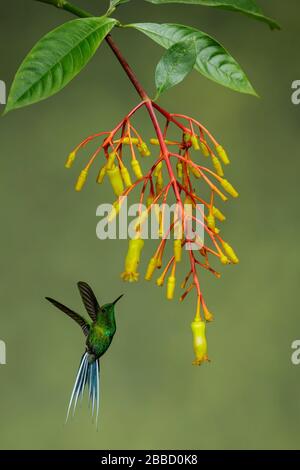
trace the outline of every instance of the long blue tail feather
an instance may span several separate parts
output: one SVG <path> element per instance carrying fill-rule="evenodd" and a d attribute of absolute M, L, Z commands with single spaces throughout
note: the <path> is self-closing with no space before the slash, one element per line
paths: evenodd
<path fill-rule="evenodd" d="M 83 395 L 86 383 L 88 367 L 88 361 L 86 360 L 84 360 L 84 362 L 81 374 L 80 375 L 80 379 L 76 387 L 74 399 L 73 416 L 74 416 L 78 400 L 80 394 L 82 397 Z"/>
<path fill-rule="evenodd" d="M 93 362 L 89 362 L 89 354 L 86 352 L 82 357 L 76 377 L 70 400 L 68 408 L 66 421 L 67 421 L 73 404 L 73 416 L 75 413 L 78 399 L 81 395 L 81 399 L 82 399 L 86 385 L 88 386 L 89 400 L 92 406 L 92 417 L 94 417 L 94 413 L 96 410 L 96 425 L 98 421 L 99 412 L 100 396 L 100 368 L 99 359 Z"/>

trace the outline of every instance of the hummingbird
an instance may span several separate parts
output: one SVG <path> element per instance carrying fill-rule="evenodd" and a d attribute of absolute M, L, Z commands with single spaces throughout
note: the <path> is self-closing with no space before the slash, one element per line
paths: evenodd
<path fill-rule="evenodd" d="M 115 304 L 123 297 L 123 293 L 113 302 L 100 306 L 93 291 L 89 285 L 85 282 L 80 281 L 77 284 L 84 306 L 90 318 L 89 322 L 83 317 L 69 308 L 52 298 L 46 297 L 48 301 L 75 321 L 81 328 L 86 339 L 86 347 L 85 352 L 82 356 L 72 392 L 68 408 L 66 421 L 67 421 L 73 403 L 73 415 L 74 415 L 79 397 L 83 395 L 86 385 L 89 391 L 89 399 L 92 406 L 92 418 L 96 412 L 96 423 L 98 422 L 100 395 L 100 357 L 107 351 L 110 346 L 116 331 L 115 310 Z"/>

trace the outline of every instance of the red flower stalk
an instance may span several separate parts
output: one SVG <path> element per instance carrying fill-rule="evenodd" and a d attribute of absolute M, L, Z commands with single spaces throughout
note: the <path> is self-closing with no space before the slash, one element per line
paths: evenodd
<path fill-rule="evenodd" d="M 224 149 L 201 123 L 187 116 L 167 112 L 152 101 L 145 101 L 140 102 L 111 132 L 103 132 L 90 136 L 78 145 L 69 156 L 66 165 L 69 169 L 78 151 L 94 139 L 104 137 L 103 142 L 98 147 L 81 173 L 76 184 L 76 191 L 81 190 L 87 178 L 89 169 L 98 156 L 102 161 L 97 180 L 100 184 L 107 175 L 118 199 L 114 204 L 114 213 L 110 214 L 110 221 L 118 212 L 124 200 L 136 186 L 141 186 L 139 217 L 136 229 L 136 238 L 131 240 L 122 278 L 130 282 L 138 279 L 137 269 L 143 245 L 141 238 L 142 227 L 155 205 L 161 203 L 166 203 L 170 195 L 171 188 L 181 216 L 165 229 L 163 208 L 158 213 L 161 240 L 148 266 L 145 278 L 150 281 L 155 271 L 160 268 L 163 262 L 167 238 L 179 228 L 178 220 L 184 221 L 188 219 L 202 225 L 210 246 L 197 238 L 189 239 L 184 229 L 181 238 L 174 239 L 174 253 L 170 260 L 166 260 L 165 268 L 157 281 L 158 286 L 163 286 L 166 276 L 170 273 L 167 282 L 167 299 L 173 299 L 176 282 L 176 266 L 181 260 L 183 246 L 192 242 L 199 245 L 199 249 L 187 251 L 190 267 L 182 286 L 185 291 L 179 299 L 183 300 L 194 289 L 197 295 L 197 307 L 196 316 L 202 320 L 201 305 L 205 321 L 209 321 L 213 318 L 206 305 L 201 291 L 197 268 L 200 267 L 210 272 L 217 277 L 221 275 L 211 266 L 211 258 L 217 259 L 223 264 L 238 263 L 238 259 L 230 245 L 224 241 L 216 224 L 216 219 L 222 222 L 225 217 L 215 204 L 216 197 L 226 202 L 225 192 L 236 198 L 239 194 L 224 177 L 222 164 L 227 165 L 229 160 Z M 150 103 L 152 109 L 156 109 L 165 120 L 163 130 L 159 127 L 156 138 L 150 140 L 151 145 L 159 147 L 159 155 L 144 176 L 137 156 L 150 157 L 151 152 L 132 122 L 137 112 Z M 188 206 L 194 207 L 198 203 L 203 204 L 207 212 L 201 220 L 186 210 Z M 175 140 L 168 140 L 168 132 L 172 124 L 179 132 L 179 138 Z M 210 191 L 210 196 L 207 202 L 198 190 L 202 185 L 207 185 Z M 135 178 L 133 182 L 128 166 L 128 153 L 130 158 L 131 170 Z M 203 164 L 209 157 L 214 170 Z M 167 169 L 168 181 L 164 183 L 164 165 Z M 141 210 L 147 193 L 147 210 Z"/>
<path fill-rule="evenodd" d="M 229 159 L 224 149 L 207 129 L 198 121 L 186 115 L 170 113 L 151 100 L 142 89 L 132 71 L 108 35 L 107 40 L 142 99 L 112 131 L 99 133 L 88 137 L 73 150 L 67 160 L 66 167 L 70 168 L 78 151 L 94 139 L 103 138 L 102 142 L 93 154 L 77 180 L 76 191 L 81 190 L 87 178 L 89 169 L 99 156 L 101 162 L 97 182 L 101 183 L 105 177 L 109 179 L 117 199 L 109 219 L 113 219 L 119 211 L 125 197 L 129 195 L 135 187 L 140 186 L 139 211 L 135 237 L 130 240 L 122 278 L 130 282 L 138 280 L 138 267 L 144 242 L 141 236 L 142 228 L 153 208 L 159 220 L 159 232 L 161 240 L 149 263 L 145 276 L 145 280 L 151 280 L 155 271 L 164 264 L 163 272 L 156 281 L 158 286 L 162 286 L 167 276 L 167 299 L 173 299 L 176 283 L 176 266 L 181 261 L 183 248 L 192 243 L 197 244 L 197 250 L 185 250 L 189 260 L 189 271 L 181 286 L 185 290 L 180 298 L 182 302 L 191 291 L 195 290 L 197 297 L 196 315 L 192 326 L 196 359 L 194 363 L 199 364 L 208 359 L 205 333 L 205 329 L 198 322 L 211 321 L 213 316 L 208 309 L 202 294 L 198 273 L 198 268 L 203 268 L 218 278 L 221 274 L 211 265 L 211 259 L 215 259 L 226 265 L 239 263 L 233 248 L 220 236 L 220 231 L 216 224 L 216 219 L 221 222 L 226 218 L 216 205 L 216 199 L 227 201 L 226 193 L 235 198 L 239 195 L 232 185 L 225 179 L 222 164 L 229 165 Z M 159 148 L 159 155 L 144 175 L 138 157 L 144 158 L 151 155 L 149 148 L 132 122 L 138 111 L 146 106 L 157 137 L 151 139 L 150 143 Z M 172 193 L 177 205 L 176 219 L 168 226 L 164 227 L 164 206 L 157 211 L 156 204 L 167 203 Z M 197 235 L 190 239 L 183 226 L 187 220 L 203 228 L 207 239 L 205 243 Z M 165 249 L 170 233 L 176 234 L 180 228 L 180 235 L 175 237 L 171 259 L 165 259 Z M 187 209 L 194 207 L 200 202 L 205 208 L 200 218 Z M 171 127 L 177 130 L 179 137 L 175 140 L 167 138 Z M 206 186 L 209 190 L 209 197 L 207 201 L 200 191 Z M 156 113 L 164 120 L 164 126 L 160 126 Z M 209 159 L 213 169 L 207 166 L 205 159 Z M 167 173 L 168 179 L 164 183 L 164 173 Z M 147 193 L 146 210 L 143 203 Z M 128 154 L 130 159 L 131 172 L 129 169 Z"/>

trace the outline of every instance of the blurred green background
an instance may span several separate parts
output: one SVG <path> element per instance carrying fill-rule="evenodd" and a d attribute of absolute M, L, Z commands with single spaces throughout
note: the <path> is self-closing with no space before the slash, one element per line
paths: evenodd
<path fill-rule="evenodd" d="M 136 21 L 179 22 L 192 25 L 216 37 L 240 62 L 260 95 L 260 99 L 235 93 L 210 82 L 195 72 L 185 82 L 162 97 L 161 104 L 170 110 L 196 116 L 219 138 L 230 154 L 232 163 L 226 175 L 240 189 L 241 199 L 228 202 L 225 236 L 234 246 L 241 259 L 240 266 L 225 269 L 221 281 L 201 275 L 207 301 L 217 320 L 208 329 L 209 351 L 212 363 L 199 368 L 191 367 L 193 356 L 190 327 L 195 305 L 193 295 L 183 304 L 168 301 L 154 283 L 123 284 L 119 276 L 127 246 L 127 241 L 98 241 L 95 234 L 97 204 L 113 200 L 110 188 L 96 186 L 92 177 L 81 195 L 74 192 L 73 184 L 81 168 L 80 157 L 71 171 L 64 170 L 65 159 L 70 150 L 84 137 L 96 131 L 109 129 L 138 102 L 137 96 L 105 43 L 83 73 L 58 95 L 37 105 L 10 113 L 0 122 L 1 162 L 1 297 L 0 338 L 7 343 L 7 365 L 0 367 L 0 449 L 138 449 L 204 449 L 295 448 L 299 447 L 300 391 L 300 368 L 291 364 L 291 342 L 300 337 L 299 300 L 297 292 L 299 281 L 298 207 L 299 193 L 299 128 L 300 108 L 291 104 L 291 82 L 299 78 L 299 1 L 259 1 L 266 11 L 282 24 L 282 32 L 270 32 L 267 26 L 238 14 L 200 7 L 171 5 L 160 7 L 135 0 L 117 11 L 123 23 Z M 95 431 L 85 401 L 73 420 L 64 425 L 66 408 L 83 347 L 81 330 L 45 301 L 45 295 L 52 296 L 81 312 L 83 308 L 76 287 L 77 280 L 89 281 L 102 302 L 110 301 L 123 292 L 127 294 L 117 308 L 118 331 L 112 347 L 102 361 L 102 393 L 100 431 Z M 1 79 L 10 84 L 23 57 L 41 36 L 72 16 L 53 8 L 28 0 L 1 1 L 0 25 Z M 146 88 L 153 94 L 154 68 L 163 50 L 134 30 L 116 30 L 113 34 Z M 78 0 L 78 4 L 97 13 L 103 11 L 106 1 Z M 138 128 L 147 136 L 153 135 L 146 113 L 141 113 Z M 145 250 L 141 272 L 156 243 L 149 241 Z"/>

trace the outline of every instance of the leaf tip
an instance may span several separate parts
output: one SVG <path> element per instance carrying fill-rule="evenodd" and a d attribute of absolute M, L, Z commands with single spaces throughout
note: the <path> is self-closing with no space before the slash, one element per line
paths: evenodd
<path fill-rule="evenodd" d="M 260 96 L 257 92 L 252 86 L 251 84 L 251 91 L 250 89 L 249 94 L 257 98 L 260 98 Z"/>
<path fill-rule="evenodd" d="M 273 31 L 281 31 L 282 29 L 281 25 L 275 21 L 273 19 L 272 22 L 269 23 L 270 29 Z"/>
<path fill-rule="evenodd" d="M 11 110 L 11 106 L 10 108 L 9 103 L 6 104 L 8 105 L 6 105 L 4 110 L 1 116 L 3 117 L 7 115 Z"/>

